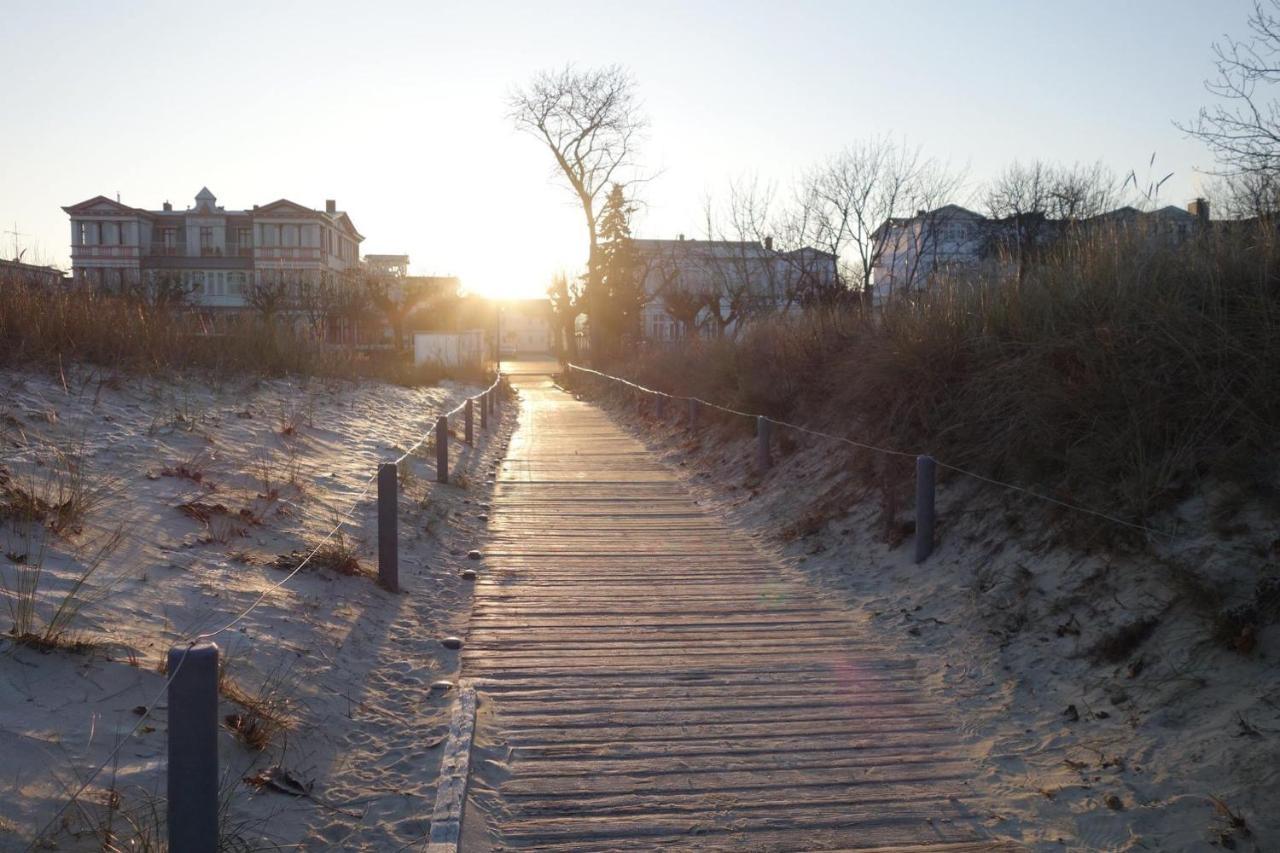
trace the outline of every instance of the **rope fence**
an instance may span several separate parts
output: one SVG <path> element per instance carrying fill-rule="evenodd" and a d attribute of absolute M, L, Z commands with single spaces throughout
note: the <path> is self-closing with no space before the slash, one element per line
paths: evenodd
<path fill-rule="evenodd" d="M 933 550 L 934 496 L 936 489 L 936 469 L 941 468 L 965 477 L 1027 496 L 1072 511 L 1098 518 L 1144 534 L 1170 540 L 1178 538 L 1174 535 L 1097 509 L 1058 499 L 1029 488 L 995 479 L 938 459 L 928 454 L 878 446 L 756 413 L 750 413 L 692 396 L 673 394 L 645 386 L 627 379 L 568 362 L 566 369 L 629 387 L 636 392 L 653 396 L 660 403 L 657 407 L 660 416 L 666 409 L 660 404 L 666 400 L 685 402 L 689 408 L 687 418 L 691 427 L 697 423 L 697 407 L 702 406 L 727 414 L 754 420 L 756 424 L 757 448 L 757 466 L 763 470 L 771 466 L 770 444 L 773 426 L 887 456 L 916 459 L 917 516 L 915 549 L 917 562 L 924 561 Z"/>
<path fill-rule="evenodd" d="M 120 738 L 104 760 L 86 777 L 35 837 L 27 851 L 37 850 L 46 834 L 134 738 L 167 693 L 169 713 L 167 781 L 169 849 L 197 853 L 215 853 L 218 849 L 218 787 L 217 722 L 219 651 L 213 640 L 248 617 L 268 596 L 286 586 L 343 529 L 377 481 L 378 501 L 379 584 L 391 592 L 398 592 L 398 467 L 434 435 L 437 443 L 437 482 L 448 484 L 449 419 L 464 414 L 466 443 L 473 443 L 473 412 L 480 408 L 482 429 L 498 414 L 500 398 L 510 393 L 509 379 L 499 372 L 491 385 L 439 416 L 434 424 L 393 461 L 380 463 L 374 473 L 365 481 L 348 507 L 318 543 L 280 580 L 269 586 L 231 620 L 213 630 L 200 633 L 169 649 L 165 681 L 125 736 Z"/>

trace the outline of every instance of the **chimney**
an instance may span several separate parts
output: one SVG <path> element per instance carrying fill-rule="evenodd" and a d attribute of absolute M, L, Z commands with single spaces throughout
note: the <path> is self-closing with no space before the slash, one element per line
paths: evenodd
<path fill-rule="evenodd" d="M 172 212 L 172 205 L 169 201 L 165 201 L 162 206 L 164 212 Z"/>
<path fill-rule="evenodd" d="M 681 232 L 678 236 L 679 241 L 684 241 L 686 236 L 682 233 Z"/>
<path fill-rule="evenodd" d="M 332 199 L 327 199 L 325 203 L 325 209 L 327 214 L 336 214 L 336 200 Z"/>
<path fill-rule="evenodd" d="M 1204 226 L 1208 225 L 1209 221 L 1210 211 L 1209 202 L 1203 198 L 1197 198 L 1188 205 L 1188 212 L 1197 218 L 1199 225 Z"/>
<path fill-rule="evenodd" d="M 766 251 L 773 251 L 773 236 L 765 236 L 764 243 Z"/>

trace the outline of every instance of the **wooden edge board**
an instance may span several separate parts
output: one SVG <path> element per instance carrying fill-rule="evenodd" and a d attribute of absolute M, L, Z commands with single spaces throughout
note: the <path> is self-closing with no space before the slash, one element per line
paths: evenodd
<path fill-rule="evenodd" d="M 460 848 L 462 822 L 467 793 L 471 753 L 476 716 L 476 695 L 474 687 L 468 682 L 460 682 L 458 693 L 442 758 L 426 853 L 456 853 Z"/>

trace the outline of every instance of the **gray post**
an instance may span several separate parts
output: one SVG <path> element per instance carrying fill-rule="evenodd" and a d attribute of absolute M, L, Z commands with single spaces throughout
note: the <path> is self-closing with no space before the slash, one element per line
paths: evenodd
<path fill-rule="evenodd" d="M 931 456 L 918 456 L 916 468 L 916 515 L 915 538 L 915 562 L 921 563 L 931 554 L 934 544 L 936 461 Z"/>
<path fill-rule="evenodd" d="M 765 416 L 757 416 L 756 423 L 757 451 L 757 467 L 762 472 L 768 470 L 772 463 L 770 451 L 771 422 Z"/>
<path fill-rule="evenodd" d="M 661 419 L 664 417 L 665 411 L 665 406 L 666 398 L 662 395 L 658 394 L 655 399 L 655 407 L 654 409 L 656 418 Z"/>
<path fill-rule="evenodd" d="M 215 643 L 203 643 L 188 647 L 172 647 L 168 655 L 168 717 L 167 812 L 169 849 L 178 853 L 216 853 L 218 846 L 219 777 L 218 768 L 218 649 Z"/>
<path fill-rule="evenodd" d="M 484 391 L 480 397 L 480 425 L 481 429 L 488 429 L 489 404 L 489 391 Z"/>
<path fill-rule="evenodd" d="M 446 416 L 441 416 L 437 419 L 436 430 L 437 482 L 448 483 L 448 420 Z"/>
<path fill-rule="evenodd" d="M 471 398 L 468 398 L 465 403 L 464 411 L 465 431 L 465 440 L 467 444 L 474 444 L 474 436 L 473 423 L 474 419 L 473 410 L 473 402 Z"/>
<path fill-rule="evenodd" d="M 395 463 L 381 463 L 377 473 L 377 502 L 378 570 L 379 584 L 391 592 L 398 592 L 398 490 L 397 467 Z"/>
<path fill-rule="evenodd" d="M 688 402 L 688 427 L 691 431 L 696 428 L 698 409 L 698 404 L 696 400 L 690 399 Z"/>

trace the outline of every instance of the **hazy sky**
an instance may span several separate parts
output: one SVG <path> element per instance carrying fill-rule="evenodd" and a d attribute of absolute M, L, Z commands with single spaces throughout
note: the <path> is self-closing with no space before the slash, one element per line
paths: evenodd
<path fill-rule="evenodd" d="M 703 201 L 736 176 L 753 174 L 784 187 L 806 165 L 860 138 L 889 132 L 968 172 L 971 191 L 1014 158 L 1108 163 L 1119 175 L 1135 169 L 1140 179 L 1175 172 L 1160 197 L 1181 206 L 1196 194 L 1211 159 L 1199 143 L 1184 138 L 1171 121 L 1190 118 L 1208 98 L 1201 83 L 1212 71 L 1210 44 L 1225 33 L 1243 34 L 1250 5 L 1244 0 L 1126 0 L 914 2 L 463 3 L 295 2 L 143 3 L 0 0 L 0 71 L 5 103 L 0 145 L 0 232 L 18 230 L 29 257 L 67 266 L 69 230 L 62 206 L 103 194 L 143 208 L 189 205 L 204 184 L 230 209 L 287 197 L 314 208 L 335 197 L 365 236 L 364 253 L 409 253 L 415 273 L 457 273 L 472 290 L 538 295 L 555 269 L 580 267 L 586 252 L 580 213 L 550 171 L 550 157 L 535 139 L 516 133 L 506 116 L 508 92 L 541 68 L 619 63 L 633 70 L 651 125 L 643 159 L 662 175 L 646 187 L 639 236 L 698 235 Z M 0 255 L 11 257 L 14 237 L 0 233 Z"/>

